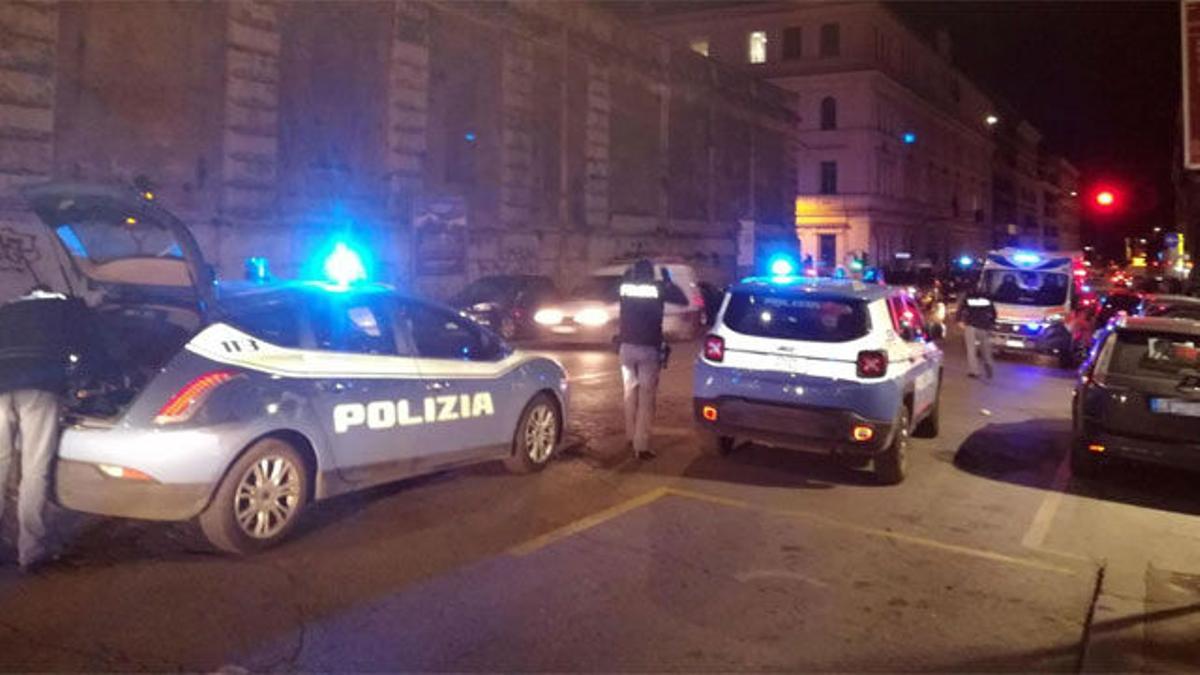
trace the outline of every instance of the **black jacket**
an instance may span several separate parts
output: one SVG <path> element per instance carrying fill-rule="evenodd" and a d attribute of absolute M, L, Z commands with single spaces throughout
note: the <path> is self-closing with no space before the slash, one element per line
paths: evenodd
<path fill-rule="evenodd" d="M 620 289 L 620 323 L 619 342 L 623 344 L 643 345 L 658 348 L 663 344 L 663 328 L 664 306 L 666 291 L 664 284 L 654 281 L 643 281 L 635 280 L 627 276 L 622 282 Z"/>
<path fill-rule="evenodd" d="M 959 306 L 959 317 L 962 322 L 969 326 L 980 329 L 990 330 L 994 328 L 997 316 L 994 303 L 985 295 L 977 291 L 973 291 L 965 295 Z"/>
<path fill-rule="evenodd" d="M 0 393 L 26 389 L 40 390 L 60 394 L 66 389 L 72 354 L 79 360 L 85 358 L 85 352 L 89 352 L 93 335 L 90 312 L 82 300 L 46 294 L 20 298 L 0 306 Z"/>

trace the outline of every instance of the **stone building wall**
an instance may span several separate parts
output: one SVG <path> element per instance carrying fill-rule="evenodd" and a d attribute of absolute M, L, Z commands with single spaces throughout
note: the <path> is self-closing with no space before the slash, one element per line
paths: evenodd
<path fill-rule="evenodd" d="M 627 26 L 601 6 L 580 3 L 371 0 L 332 3 L 253 0 L 193 3 L 4 0 L 0 5 L 0 296 L 30 283 L 23 261 L 33 259 L 43 277 L 56 269 L 14 191 L 20 184 L 53 178 L 106 181 L 151 180 L 162 204 L 194 227 L 205 254 L 224 278 L 239 278 L 248 256 L 266 256 L 279 277 L 304 276 L 324 244 L 338 238 L 349 238 L 370 252 L 375 277 L 442 298 L 483 274 L 522 272 L 550 274 L 565 286 L 596 266 L 638 253 L 675 255 L 691 260 L 716 281 L 734 275 L 738 221 L 786 225 L 795 187 L 794 116 L 788 95 Z"/>

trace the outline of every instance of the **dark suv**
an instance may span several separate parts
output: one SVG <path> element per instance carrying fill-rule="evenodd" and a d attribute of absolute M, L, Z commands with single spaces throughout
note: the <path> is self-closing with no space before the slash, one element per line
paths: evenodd
<path fill-rule="evenodd" d="M 1110 457 L 1121 457 L 1200 471 L 1200 322 L 1178 319 L 1135 317 L 1119 317 L 1106 329 L 1099 333 L 1074 391 L 1073 414 L 1074 439 L 1071 454 L 1072 471 L 1080 475 L 1094 474 Z"/>
<path fill-rule="evenodd" d="M 489 327 L 508 340 L 529 337 L 534 332 L 533 316 L 540 304 L 555 301 L 559 296 L 553 281 L 549 277 L 534 275 L 496 275 L 478 278 L 450 300 L 450 304 L 459 309 L 480 324 Z"/>

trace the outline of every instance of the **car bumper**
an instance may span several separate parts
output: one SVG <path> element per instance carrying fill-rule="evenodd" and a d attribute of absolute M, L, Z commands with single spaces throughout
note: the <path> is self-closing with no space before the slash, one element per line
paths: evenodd
<path fill-rule="evenodd" d="M 1045 354 L 1055 354 L 1070 350 L 1072 340 L 1070 332 L 1064 326 L 1055 324 L 1042 329 L 1036 333 L 1032 333 L 1022 330 L 1022 326 L 1017 326 L 1015 331 L 1011 326 L 1006 326 L 990 332 L 990 338 L 994 347 L 1007 350 L 1030 352 Z"/>
<path fill-rule="evenodd" d="M 1181 469 L 1200 471 L 1200 443 L 1180 441 L 1163 441 L 1117 435 L 1104 432 L 1093 432 L 1086 441 L 1086 445 L 1099 444 L 1104 446 L 1104 452 L 1094 454 L 1097 458 L 1114 457 Z"/>
<path fill-rule="evenodd" d="M 695 419 L 702 428 L 717 435 L 731 436 L 825 454 L 850 455 L 873 455 L 881 452 L 891 443 L 894 422 L 866 418 L 852 411 L 825 408 L 790 405 L 733 397 L 721 397 L 714 399 L 695 398 L 693 404 Z M 853 441 L 853 433 L 856 426 L 868 426 L 874 433 L 868 441 Z M 716 421 L 705 418 L 705 407 L 716 408 Z"/>
<path fill-rule="evenodd" d="M 588 345 L 611 345 L 616 335 L 616 328 L 614 324 L 596 327 L 583 326 L 578 324 L 560 324 L 552 326 L 539 325 L 536 334 L 536 338 L 539 342 Z"/>
<path fill-rule="evenodd" d="M 206 507 L 213 486 L 205 484 L 166 484 L 151 480 L 115 478 L 104 473 L 98 464 L 69 460 L 58 460 L 56 467 L 56 497 L 59 505 L 72 510 L 102 515 L 150 520 L 173 521 L 186 520 L 196 516 Z"/>

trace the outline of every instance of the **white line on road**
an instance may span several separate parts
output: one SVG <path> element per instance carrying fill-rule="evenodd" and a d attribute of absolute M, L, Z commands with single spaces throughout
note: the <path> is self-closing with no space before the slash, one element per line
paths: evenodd
<path fill-rule="evenodd" d="M 1050 487 L 1050 491 L 1042 501 L 1026 533 L 1021 542 L 1022 546 L 1031 549 L 1041 549 L 1063 497 L 1070 475 L 1068 455 L 1063 458 L 1058 467 Z"/>
<path fill-rule="evenodd" d="M 568 383 L 583 383 L 599 381 L 610 379 L 614 379 L 618 377 L 618 373 L 610 371 L 604 371 L 606 372 L 593 373 L 582 375 L 568 377 Z"/>

